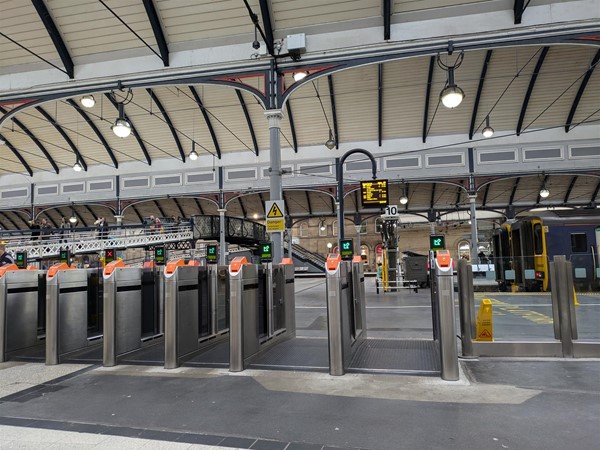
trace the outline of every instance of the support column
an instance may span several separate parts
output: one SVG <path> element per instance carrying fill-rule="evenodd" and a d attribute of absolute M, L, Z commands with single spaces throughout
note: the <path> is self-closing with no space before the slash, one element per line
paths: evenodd
<path fill-rule="evenodd" d="M 219 206 L 218 210 L 219 214 L 219 265 L 223 266 L 227 264 L 226 260 L 227 250 L 227 244 L 225 238 L 225 215 L 226 211 L 224 198 L 223 185 L 224 182 L 223 177 L 223 167 L 219 167 L 218 176 L 219 190 L 220 188 L 219 197 Z"/>
<path fill-rule="evenodd" d="M 480 262 L 477 260 L 478 248 L 478 238 L 477 225 L 476 210 L 476 206 L 477 194 L 469 194 L 470 207 L 471 221 L 471 248 L 470 250 L 471 264 L 477 264 Z"/>
<path fill-rule="evenodd" d="M 270 140 L 270 201 L 283 200 L 281 160 L 280 129 L 283 114 L 281 110 L 267 110 L 265 113 L 268 121 Z M 283 246 L 283 232 L 275 232 L 270 235 L 273 243 L 273 263 L 277 264 L 281 262 L 284 253 Z"/>

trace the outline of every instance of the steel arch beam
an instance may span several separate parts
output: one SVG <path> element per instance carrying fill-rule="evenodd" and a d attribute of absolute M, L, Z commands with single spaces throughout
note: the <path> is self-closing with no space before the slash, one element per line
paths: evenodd
<path fill-rule="evenodd" d="M 488 184 L 487 185 L 484 194 L 483 200 L 482 202 L 482 206 L 484 206 L 486 205 L 489 192 L 491 184 L 492 183 Z"/>
<path fill-rule="evenodd" d="M 435 63 L 435 56 L 431 56 L 429 64 L 426 90 L 423 123 L 422 142 L 425 143 L 427 138 L 428 124 L 429 106 L 431 94 L 432 81 Z"/>
<path fill-rule="evenodd" d="M 177 208 L 180 213 L 180 215 L 182 218 L 186 217 L 185 213 L 182 207 L 177 198 L 172 198 Z"/>
<path fill-rule="evenodd" d="M 332 117 L 334 130 L 334 134 L 336 146 L 336 149 L 339 149 L 339 144 L 340 140 L 339 137 L 337 115 L 335 97 L 333 81 L 332 75 L 327 75 L 330 98 L 332 111 Z"/>
<path fill-rule="evenodd" d="M 305 192 L 307 203 L 309 215 L 312 215 L 312 207 L 309 194 L 309 190 L 305 191 Z"/>
<path fill-rule="evenodd" d="M 238 202 L 242 211 L 243 217 L 246 218 L 247 218 L 247 212 L 244 204 L 242 201 L 242 197 L 244 196 L 241 196 L 237 197 Z"/>
<path fill-rule="evenodd" d="M 195 203 L 198 208 L 201 215 L 205 215 L 204 211 L 198 198 L 194 198 Z"/>
<path fill-rule="evenodd" d="M 28 173 L 30 175 L 28 176 L 33 176 L 33 172 L 31 168 L 16 148 L 1 134 L 0 135 L 0 139 L 2 139 L 6 144 L 6 145 L 20 162 Z"/>
<path fill-rule="evenodd" d="M 79 107 L 73 99 L 66 99 L 67 103 L 71 105 L 80 115 L 84 119 L 88 125 L 94 132 L 104 147 L 110 158 L 115 168 L 118 169 L 118 162 L 110 146 L 98 128 L 93 122 L 89 116 Z"/>
<path fill-rule="evenodd" d="M 274 40 L 273 29 L 271 20 L 269 4 L 268 0 L 259 0 L 260 6 L 261 14 L 265 36 L 266 36 L 265 41 L 269 54 L 272 55 L 274 54 Z"/>
<path fill-rule="evenodd" d="M 432 183 L 432 188 L 430 202 L 430 209 L 434 209 L 435 199 L 436 183 Z"/>
<path fill-rule="evenodd" d="M 180 140 L 177 134 L 177 131 L 172 122 L 167 112 L 158 98 L 151 88 L 147 88 L 146 90 L 152 99 L 156 104 L 161 112 L 165 121 L 169 127 L 169 128 L 177 146 L 183 163 L 186 160 L 184 151 Z"/>
<path fill-rule="evenodd" d="M 162 208 L 159 203 L 158 200 L 153 200 L 154 203 L 159 212 L 163 218 L 167 216 Z"/>
<path fill-rule="evenodd" d="M 141 224 L 142 222 L 143 224 L 143 218 L 135 206 L 135 205 L 132 204 L 131 206 L 133 211 L 135 212 Z"/>
<path fill-rule="evenodd" d="M 574 176 L 573 176 L 566 192 L 565 195 L 563 202 L 564 203 L 566 204 L 568 201 L 575 184 L 578 178 L 578 176 L 576 175 Z"/>
<path fill-rule="evenodd" d="M 514 11 L 514 24 L 521 24 L 522 20 L 522 17 L 525 10 L 528 6 L 531 0 L 527 0 L 527 2 L 524 1 L 526 0 L 514 0 L 513 13 Z"/>
<path fill-rule="evenodd" d="M 167 67 L 169 66 L 169 52 L 166 40 L 160 22 L 156 9 L 154 5 L 153 0 L 143 0 L 143 4 L 154 34 L 160 53 L 164 66 Z"/>
<path fill-rule="evenodd" d="M 537 62 L 533 73 L 524 99 L 519 117 L 518 123 L 516 129 L 516 133 L 518 137 L 521 134 L 523 122 L 526 114 L 528 105 L 536 82 L 538 76 L 550 47 L 546 46 L 543 49 L 539 57 Z"/>
<path fill-rule="evenodd" d="M 13 117 L 12 119 L 15 124 L 22 129 L 25 134 L 31 139 L 45 156 L 57 174 L 59 173 L 59 169 L 56 163 L 52 157 L 41 142 L 37 138 L 22 122 L 17 119 Z M 6 114 L 7 110 L 0 106 L 0 112 Z"/>
<path fill-rule="evenodd" d="M 10 218 L 6 212 L 2 211 L 3 216 L 7 219 L 6 220 L 15 227 L 15 229 L 19 230 L 20 228 L 21 227 L 17 226 L 16 222 Z"/>
<path fill-rule="evenodd" d="M 197 92 L 193 86 L 188 86 L 197 104 L 201 111 L 205 121 L 214 144 L 218 159 L 221 159 L 221 151 L 219 143 L 217 139 L 215 131 L 208 114 Z"/>
<path fill-rule="evenodd" d="M 590 203 L 594 203 L 600 191 L 600 180 L 599 180 L 595 189 L 593 193 L 591 198 Z"/>
<path fill-rule="evenodd" d="M 508 206 L 511 206 L 513 203 L 516 192 L 520 181 L 520 177 L 517 177 L 513 186 L 509 200 L 509 202 Z"/>
<path fill-rule="evenodd" d="M 480 76 L 478 87 L 476 95 L 472 114 L 471 119 L 469 131 L 469 137 L 470 141 L 473 138 L 480 100 L 483 88 L 486 75 L 493 51 L 494 50 L 487 50 L 484 62 Z"/>
<path fill-rule="evenodd" d="M 572 122 L 576 113 L 577 108 L 584 93 L 588 83 L 596 67 L 600 61 L 600 48 L 596 53 L 593 59 L 591 64 L 583 78 L 568 115 L 565 127 L 565 132 L 569 132 L 571 128 Z"/>
<path fill-rule="evenodd" d="M 293 148 L 295 153 L 298 153 L 298 145 L 295 125 L 292 112 L 290 99 L 288 100 L 286 104 L 289 122 L 292 135 Z"/>
<path fill-rule="evenodd" d="M 259 150 L 254 129 L 251 120 L 247 107 L 240 90 L 236 89 L 235 91 L 243 111 L 251 136 L 254 148 L 254 151 L 257 156 L 259 155 Z"/>
<path fill-rule="evenodd" d="M 383 0 L 383 7 L 384 29 L 384 40 L 391 40 L 391 26 L 392 4 L 392 0 Z"/>
<path fill-rule="evenodd" d="M 133 134 L 145 157 L 148 164 L 149 165 L 153 164 L 151 158 L 141 137 L 134 124 L 128 115 L 124 113 L 124 107 L 123 109 L 123 118 L 129 122 L 131 126 Z M 117 111 L 119 110 L 119 105 L 117 101 L 109 93 L 105 93 L 106 98 L 110 101 Z"/>
<path fill-rule="evenodd" d="M 50 123 L 63 138 L 71 148 L 76 156 L 77 159 L 80 163 L 85 172 L 89 169 L 83 157 L 76 146 L 68 135 L 58 123 L 54 119 L 51 115 L 44 110 L 41 106 L 36 106 L 35 109 Z"/>
<path fill-rule="evenodd" d="M 70 79 L 74 79 L 74 63 L 62 38 L 43 0 L 31 0 L 50 37 Z"/>

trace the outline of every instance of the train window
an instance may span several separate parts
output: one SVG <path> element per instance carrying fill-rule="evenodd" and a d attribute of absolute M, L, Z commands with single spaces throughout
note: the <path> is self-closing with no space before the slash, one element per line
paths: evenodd
<path fill-rule="evenodd" d="M 585 233 L 571 233 L 571 244 L 572 252 L 577 253 L 584 253 L 588 251 L 587 246 L 587 237 Z"/>
<path fill-rule="evenodd" d="M 542 255 L 543 253 L 542 234 L 542 226 L 540 223 L 536 223 L 533 228 L 534 238 L 534 254 L 538 255 Z"/>

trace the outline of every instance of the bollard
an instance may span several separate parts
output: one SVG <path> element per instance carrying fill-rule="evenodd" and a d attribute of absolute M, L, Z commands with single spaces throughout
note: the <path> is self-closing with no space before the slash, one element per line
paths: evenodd
<path fill-rule="evenodd" d="M 464 259 L 458 260 L 458 268 L 457 272 L 458 278 L 458 288 L 461 332 L 462 357 L 470 357 L 474 356 L 473 343 L 473 339 L 476 335 L 474 327 L 474 298 L 473 285 L 472 266 Z"/>

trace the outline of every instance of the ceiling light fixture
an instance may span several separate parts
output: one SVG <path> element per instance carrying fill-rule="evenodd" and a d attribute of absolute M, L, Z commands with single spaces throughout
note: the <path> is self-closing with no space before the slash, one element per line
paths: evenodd
<path fill-rule="evenodd" d="M 330 150 L 331 150 L 336 147 L 336 142 L 333 136 L 332 130 L 330 128 L 329 131 L 329 139 L 326 141 L 325 146 Z"/>
<path fill-rule="evenodd" d="M 73 166 L 73 170 L 76 172 L 80 172 L 82 171 L 82 167 L 78 160 L 78 158 Z"/>
<path fill-rule="evenodd" d="M 309 75 L 309 72 L 307 71 L 302 71 L 298 72 L 294 72 L 293 74 L 293 77 L 296 82 L 300 81 L 305 78 Z"/>
<path fill-rule="evenodd" d="M 406 185 L 403 179 L 402 195 L 399 200 L 402 205 L 406 205 L 408 202 L 407 192 Z"/>
<path fill-rule="evenodd" d="M 458 107 L 461 103 L 465 96 L 464 92 L 460 87 L 456 85 L 454 77 L 454 70 L 458 68 L 462 63 L 464 56 L 464 52 L 461 52 L 455 61 L 453 65 L 448 65 L 442 62 L 441 61 L 440 54 L 437 55 L 437 65 L 448 73 L 446 85 L 440 94 L 440 100 L 444 105 L 446 107 L 452 109 Z M 448 48 L 448 56 L 452 55 L 453 51 L 453 45 L 450 41 Z"/>
<path fill-rule="evenodd" d="M 80 98 L 80 102 L 82 105 L 83 106 L 87 108 L 91 108 L 94 107 L 95 103 L 95 99 L 93 95 L 85 95 Z"/>
<path fill-rule="evenodd" d="M 189 154 L 189 159 L 194 161 L 198 159 L 199 156 L 195 149 L 195 141 L 192 141 L 192 149 L 190 153 Z"/>
<path fill-rule="evenodd" d="M 547 187 L 547 182 L 548 176 L 547 176 L 543 173 L 542 172 L 543 181 L 542 186 L 539 192 L 539 196 L 544 199 L 550 196 L 550 192 Z"/>
<path fill-rule="evenodd" d="M 122 103 L 118 105 L 119 117 L 115 121 L 115 122 L 111 128 L 113 132 L 117 137 L 124 138 L 128 137 L 131 133 L 131 125 L 129 121 L 125 119 L 124 114 L 124 109 Z"/>
<path fill-rule="evenodd" d="M 325 231 L 326 230 L 326 226 L 324 222 L 324 220 L 321 220 L 319 225 L 319 229 L 322 231 Z"/>
<path fill-rule="evenodd" d="M 489 138 L 493 136 L 494 132 L 494 130 L 490 125 L 490 121 L 489 116 L 490 115 L 486 116 L 486 125 L 482 132 L 482 134 L 485 138 Z"/>

